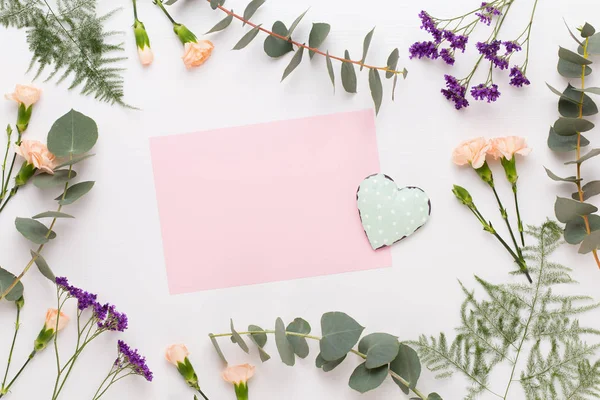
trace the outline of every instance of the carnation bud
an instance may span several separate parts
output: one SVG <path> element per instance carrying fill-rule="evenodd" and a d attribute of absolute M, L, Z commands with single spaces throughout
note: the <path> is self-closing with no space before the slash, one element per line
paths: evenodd
<path fill-rule="evenodd" d="M 514 156 L 509 160 L 506 158 L 501 158 L 501 163 L 503 167 L 508 181 L 512 184 L 516 184 L 518 179 L 518 175 L 516 169 L 516 157 Z"/>
<path fill-rule="evenodd" d="M 69 317 L 65 314 L 56 309 L 48 309 L 43 327 L 38 336 L 34 342 L 34 351 L 38 352 L 46 348 L 57 332 L 62 330 L 69 322 Z"/>
<path fill-rule="evenodd" d="M 191 43 L 195 43 L 197 42 L 197 38 L 195 34 L 188 29 L 185 25 L 181 24 L 174 24 L 174 28 L 173 26 L 174 31 L 178 36 L 182 44 Z"/>
<path fill-rule="evenodd" d="M 190 353 L 186 346 L 182 344 L 175 344 L 168 347 L 165 354 L 167 361 L 176 366 L 179 372 L 189 386 L 199 391 L 198 377 L 188 357 Z"/>
<path fill-rule="evenodd" d="M 464 188 L 460 186 L 456 185 L 454 185 L 452 191 L 457 198 L 460 202 L 468 207 L 472 207 L 473 205 L 473 201 L 472 197 L 468 191 Z"/>
<path fill-rule="evenodd" d="M 152 50 L 150 46 L 150 40 L 144 25 L 142 22 L 136 19 L 134 25 L 134 31 L 139 58 L 143 65 L 149 65 L 153 62 L 154 56 Z"/>

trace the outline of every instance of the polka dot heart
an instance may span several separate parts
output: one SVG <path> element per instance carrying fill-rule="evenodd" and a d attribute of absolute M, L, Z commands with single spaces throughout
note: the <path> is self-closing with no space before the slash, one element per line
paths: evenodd
<path fill-rule="evenodd" d="M 371 245 L 374 250 L 393 244 L 411 235 L 428 221 L 431 211 L 431 203 L 427 195 L 422 189 L 415 187 L 398 188 L 395 182 L 389 177 L 383 174 L 378 174 L 367 177 L 360 185 L 357 192 L 357 203 L 360 217 L 366 234 Z"/>

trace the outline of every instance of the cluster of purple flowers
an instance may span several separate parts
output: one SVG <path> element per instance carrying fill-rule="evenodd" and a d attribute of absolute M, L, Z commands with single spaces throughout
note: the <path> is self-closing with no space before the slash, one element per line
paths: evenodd
<path fill-rule="evenodd" d="M 114 306 L 109 304 L 102 304 L 97 301 L 97 295 L 86 291 L 69 284 L 68 279 L 64 277 L 57 277 L 55 281 L 58 287 L 65 292 L 72 298 L 78 299 L 78 309 L 81 311 L 91 307 L 94 317 L 97 321 L 98 329 L 105 330 L 124 332 L 128 326 L 128 319 L 126 314 L 118 312 Z"/>
<path fill-rule="evenodd" d="M 442 94 L 449 100 L 453 101 L 457 110 L 468 107 L 469 103 L 465 97 L 467 88 L 460 83 L 455 77 L 449 75 L 445 75 L 446 85 L 446 89 L 442 89 Z"/>
<path fill-rule="evenodd" d="M 153 374 L 150 370 L 146 362 L 146 358 L 140 355 L 137 349 L 131 349 L 124 341 L 120 340 L 118 342 L 118 357 L 115 362 L 115 366 L 122 369 L 130 368 L 136 374 L 144 377 L 147 381 L 151 382 L 153 379 Z"/>
<path fill-rule="evenodd" d="M 517 87 L 523 87 L 523 85 L 530 85 L 530 82 L 519 67 L 517 66 L 513 66 L 515 67 L 511 68 L 509 76 L 511 77 L 510 81 L 510 85 Z"/>
<path fill-rule="evenodd" d="M 457 49 L 464 52 L 468 41 L 468 37 L 464 35 L 456 35 L 453 31 L 438 29 L 437 24 L 431 16 L 422 10 L 419 15 L 422 23 L 421 28 L 432 35 L 433 41 L 416 42 L 409 48 L 410 58 L 428 58 L 433 60 L 441 57 L 448 65 L 453 65 L 455 61 L 454 54 Z M 449 43 L 449 48 L 439 49 L 440 45 L 445 41 Z"/>
<path fill-rule="evenodd" d="M 494 84 L 490 85 L 480 84 L 471 88 L 471 95 L 477 100 L 487 100 L 488 103 L 496 101 L 499 97 L 501 93 L 498 90 L 498 85 Z"/>
<path fill-rule="evenodd" d="M 481 12 L 477 13 L 474 14 L 479 17 L 480 21 L 488 25 L 488 27 L 491 23 L 493 16 L 499 16 L 502 14 L 500 10 L 493 6 L 489 6 L 487 2 L 482 2 L 481 5 Z"/>
<path fill-rule="evenodd" d="M 484 58 L 490 61 L 493 65 L 501 70 L 508 69 L 508 59 L 512 54 L 521 50 L 521 46 L 516 42 L 512 41 L 507 41 L 503 42 L 499 40 L 494 40 L 490 42 L 477 42 L 476 47 L 480 54 L 484 56 Z M 506 50 L 505 55 L 498 55 L 498 54 L 503 44 Z"/>

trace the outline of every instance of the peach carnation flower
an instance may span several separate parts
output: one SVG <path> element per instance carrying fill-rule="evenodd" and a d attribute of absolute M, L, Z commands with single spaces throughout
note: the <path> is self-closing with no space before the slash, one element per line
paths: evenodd
<path fill-rule="evenodd" d="M 56 158 L 43 143 L 33 140 L 23 140 L 20 146 L 15 149 L 15 152 L 26 160 L 28 164 L 33 164 L 38 169 L 49 174 L 53 174 L 53 171 L 56 165 Z"/>
<path fill-rule="evenodd" d="M 453 162 L 458 165 L 463 165 L 470 164 L 473 168 L 478 169 L 482 167 L 485 162 L 486 155 L 491 147 L 489 141 L 481 137 L 462 142 L 455 148 L 452 154 Z"/>
<path fill-rule="evenodd" d="M 186 68 L 190 69 L 201 65 L 211 56 L 214 46 L 212 42 L 207 40 L 202 40 L 197 42 L 189 42 L 185 43 L 184 48 L 184 54 L 182 58 Z"/>
<path fill-rule="evenodd" d="M 23 104 L 27 108 L 39 101 L 41 94 L 42 90 L 30 85 L 23 85 L 17 84 L 14 92 L 5 95 L 5 99 L 12 100 L 20 104 Z"/>
<path fill-rule="evenodd" d="M 532 149 L 528 147 L 525 138 L 516 136 L 509 136 L 492 139 L 491 142 L 491 146 L 487 153 L 497 159 L 503 157 L 510 161 L 516 153 L 517 154 L 524 156 L 528 155 Z"/>

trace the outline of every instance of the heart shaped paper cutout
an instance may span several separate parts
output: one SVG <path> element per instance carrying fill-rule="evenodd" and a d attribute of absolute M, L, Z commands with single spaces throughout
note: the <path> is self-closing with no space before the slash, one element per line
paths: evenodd
<path fill-rule="evenodd" d="M 427 222 L 431 213 L 431 203 L 426 193 L 418 187 L 410 187 L 398 188 L 397 184 L 389 176 L 382 174 L 375 174 L 364 179 L 357 190 L 357 205 L 364 230 L 371 245 L 374 250 L 393 244 L 411 235 Z"/>

